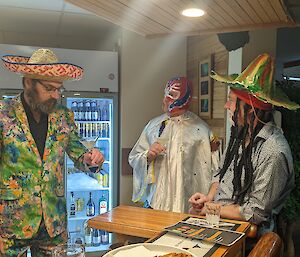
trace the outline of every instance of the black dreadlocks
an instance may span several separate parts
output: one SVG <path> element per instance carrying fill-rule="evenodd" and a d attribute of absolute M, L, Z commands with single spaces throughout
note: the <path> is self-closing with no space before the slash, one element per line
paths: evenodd
<path fill-rule="evenodd" d="M 273 116 L 271 111 L 265 111 L 255 108 L 254 107 L 255 112 L 252 112 L 249 116 L 249 112 L 252 108 L 251 106 L 245 103 L 244 108 L 244 122 L 242 126 L 238 126 L 238 115 L 241 107 L 241 103 L 239 98 L 237 98 L 236 105 L 236 109 L 233 116 L 233 120 L 235 124 L 231 127 L 231 131 L 230 140 L 227 149 L 223 166 L 220 172 L 220 181 L 221 181 L 228 169 L 233 160 L 234 177 L 232 182 L 233 184 L 233 193 L 232 198 L 234 202 L 240 205 L 244 203 L 244 199 L 253 182 L 253 175 L 254 171 L 251 158 L 254 145 L 254 141 L 255 137 L 264 125 L 266 123 L 272 120 Z M 263 122 L 258 122 L 254 128 L 254 121 L 256 116 Z M 244 182 L 242 186 L 241 177 L 244 169 L 245 173 Z M 246 147 L 246 142 L 247 138 L 249 140 L 249 144 Z M 239 156 L 239 150 L 242 146 L 242 152 Z M 250 116 L 250 120 L 248 124 L 247 117 Z"/>

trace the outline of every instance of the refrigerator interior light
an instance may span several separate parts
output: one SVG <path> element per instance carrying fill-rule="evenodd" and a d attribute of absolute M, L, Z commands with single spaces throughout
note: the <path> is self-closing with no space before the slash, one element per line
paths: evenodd
<path fill-rule="evenodd" d="M 80 93 L 74 93 L 74 96 L 80 96 Z"/>

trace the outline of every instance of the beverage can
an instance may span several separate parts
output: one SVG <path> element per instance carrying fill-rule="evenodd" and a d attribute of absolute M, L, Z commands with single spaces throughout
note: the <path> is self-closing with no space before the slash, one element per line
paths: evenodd
<path fill-rule="evenodd" d="M 103 185 L 104 187 L 108 187 L 109 183 L 109 177 L 108 172 L 105 172 L 103 176 Z"/>

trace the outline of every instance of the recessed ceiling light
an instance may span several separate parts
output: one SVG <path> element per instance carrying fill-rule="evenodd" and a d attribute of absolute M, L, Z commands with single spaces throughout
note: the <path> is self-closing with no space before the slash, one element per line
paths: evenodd
<path fill-rule="evenodd" d="M 199 17 L 204 15 L 205 13 L 202 9 L 194 8 L 188 8 L 190 9 L 186 9 L 182 11 L 182 15 L 184 16 L 191 17 Z"/>

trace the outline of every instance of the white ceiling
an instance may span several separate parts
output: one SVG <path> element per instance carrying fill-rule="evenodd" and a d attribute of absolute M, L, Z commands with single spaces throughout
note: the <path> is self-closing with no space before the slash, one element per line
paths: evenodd
<path fill-rule="evenodd" d="M 116 28 L 117 26 L 109 22 L 102 19 L 94 14 L 68 3 L 64 2 L 64 0 L 0 0 L 0 38 L 4 44 L 13 35 L 22 35 L 23 33 L 44 35 L 67 36 L 81 37 L 98 38 L 102 36 L 110 30 Z"/>

